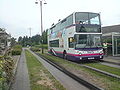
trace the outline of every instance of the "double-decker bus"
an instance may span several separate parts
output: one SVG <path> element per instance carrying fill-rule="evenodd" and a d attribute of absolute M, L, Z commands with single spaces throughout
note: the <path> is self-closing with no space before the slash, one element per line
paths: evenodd
<path fill-rule="evenodd" d="M 64 19 L 58 22 L 57 24 L 53 25 L 52 26 L 49 30 L 48 28 L 48 52 L 56 56 L 63 57 L 63 58 L 75 61 L 86 60 L 95 59 L 100 60 L 98 59 L 103 59 L 103 51 L 101 41 L 102 36 L 101 27 L 100 15 L 99 13 L 83 12 L 75 12 L 73 13 Z"/>

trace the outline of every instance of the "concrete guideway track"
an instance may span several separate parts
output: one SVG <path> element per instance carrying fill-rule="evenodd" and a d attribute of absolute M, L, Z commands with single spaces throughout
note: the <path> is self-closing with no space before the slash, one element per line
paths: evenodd
<path fill-rule="evenodd" d="M 27 65 L 26 64 L 25 51 L 24 50 L 26 49 L 23 49 L 20 59 L 18 63 L 17 72 L 15 78 L 15 80 L 11 88 L 11 90 L 32 90 L 30 88 L 30 84 L 28 72 Z"/>
<path fill-rule="evenodd" d="M 62 72 L 47 62 L 37 55 L 31 51 L 29 50 L 39 61 L 43 64 L 54 77 L 59 81 L 60 81 L 61 84 L 68 90 L 89 90 L 89 89 L 76 81 Z"/>
<path fill-rule="evenodd" d="M 111 67 L 120 68 L 120 65 L 118 65 L 110 63 L 104 62 L 100 62 L 100 64 L 106 65 Z"/>
<path fill-rule="evenodd" d="M 80 65 L 84 67 L 92 70 L 103 74 L 109 76 L 120 80 L 120 76 L 107 72 L 99 69 L 94 68 L 90 66 L 84 65 Z"/>
<path fill-rule="evenodd" d="M 106 56 L 108 57 L 104 57 L 103 60 L 100 61 L 104 62 L 112 64 L 119 65 L 120 65 L 120 57 L 110 56 Z"/>
<path fill-rule="evenodd" d="M 91 60 L 94 62 L 102 64 L 108 66 L 116 68 L 120 68 L 120 63 L 110 62 L 111 61 L 99 60 L 101 61 Z"/>

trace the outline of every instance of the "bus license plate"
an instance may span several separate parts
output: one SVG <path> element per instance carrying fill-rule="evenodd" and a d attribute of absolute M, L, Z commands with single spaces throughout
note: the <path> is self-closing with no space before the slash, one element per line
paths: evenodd
<path fill-rule="evenodd" d="M 87 59 L 94 59 L 94 57 L 90 58 Z"/>

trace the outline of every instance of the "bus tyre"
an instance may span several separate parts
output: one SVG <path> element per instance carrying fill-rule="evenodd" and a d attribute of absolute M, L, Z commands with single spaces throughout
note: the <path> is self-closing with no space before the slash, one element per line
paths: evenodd
<path fill-rule="evenodd" d="M 63 59 L 67 59 L 67 54 L 65 50 L 63 53 Z"/>

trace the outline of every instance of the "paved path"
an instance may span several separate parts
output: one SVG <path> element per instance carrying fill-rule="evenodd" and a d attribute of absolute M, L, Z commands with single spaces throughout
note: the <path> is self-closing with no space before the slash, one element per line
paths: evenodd
<path fill-rule="evenodd" d="M 51 65 L 47 62 L 45 61 L 37 55 L 35 54 L 31 51 L 30 51 L 40 62 L 44 65 L 55 78 L 59 81 L 60 81 L 61 84 L 68 90 L 90 90 L 84 86 L 80 84 L 76 81 L 62 72 L 57 69 Z"/>
<path fill-rule="evenodd" d="M 12 86 L 11 90 L 30 90 L 30 85 L 28 73 L 26 62 L 25 53 L 24 48 L 23 50 L 19 61 L 16 75 L 14 84 Z"/>

